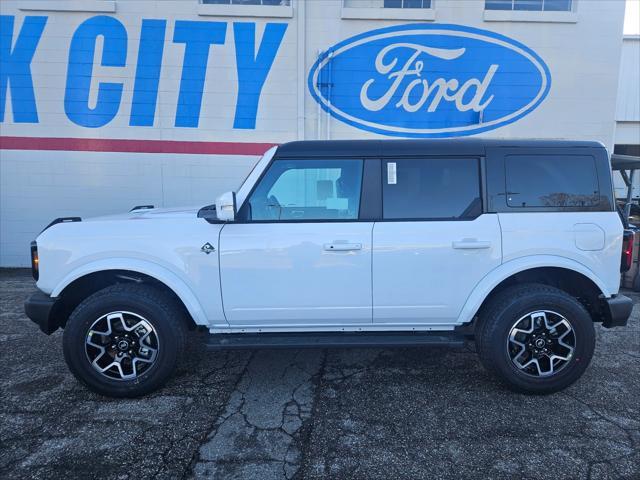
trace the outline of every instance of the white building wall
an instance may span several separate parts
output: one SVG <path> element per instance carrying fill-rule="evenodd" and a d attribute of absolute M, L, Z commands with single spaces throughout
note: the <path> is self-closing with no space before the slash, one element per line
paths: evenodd
<path fill-rule="evenodd" d="M 382 135 L 349 125 L 321 110 L 307 88 L 307 77 L 319 53 L 354 35 L 393 25 L 418 24 L 453 24 L 482 29 L 509 37 L 536 52 L 549 68 L 552 84 L 547 97 L 532 112 L 511 124 L 479 134 L 491 138 L 535 137 L 600 140 L 612 149 L 624 9 L 623 0 L 575 0 L 574 11 L 555 16 L 545 12 L 518 12 L 517 16 L 486 14 L 483 0 L 434 0 L 432 10 L 393 13 L 394 20 L 372 19 L 381 13 L 369 14 L 366 9 L 344 10 L 341 0 L 292 0 L 292 7 L 201 6 L 197 0 L 118 0 L 114 2 L 83 2 L 83 9 L 104 11 L 59 11 L 76 2 L 2 0 L 0 14 L 13 18 L 12 48 L 27 17 L 48 17 L 30 65 L 38 121 L 20 121 L 13 110 L 14 83 L 5 84 L 4 118 L 0 125 L 0 266 L 28 266 L 28 244 L 51 219 L 62 216 L 89 216 L 122 211 L 141 204 L 164 206 L 211 203 L 219 193 L 236 187 L 268 145 L 297 139 L 336 138 L 386 138 Z M 192 65 L 185 66 L 185 43 L 175 42 L 176 22 L 216 22 L 209 28 L 226 30 L 217 43 L 210 46 L 198 125 L 175 126 L 183 72 L 192 72 Z M 143 19 L 166 21 L 156 106 L 152 126 L 131 125 Z M 85 126 L 71 119 L 64 102 L 81 76 L 69 71 L 73 37 L 81 37 L 76 52 L 96 47 L 91 70 L 83 73 L 90 83 L 87 109 L 99 107 L 100 82 L 122 84 L 122 93 L 113 118 L 99 126 Z M 277 24 L 287 25 L 280 44 L 265 44 L 265 51 L 276 50 L 258 98 L 255 125 L 246 123 L 246 112 L 235 115 L 240 88 L 238 54 L 247 62 L 250 43 L 237 44 L 235 27 L 245 34 L 255 27 L 254 56 L 260 52 L 266 29 L 278 30 Z M 77 33 L 83 23 L 102 15 L 116 19 L 123 26 L 93 40 Z M 122 42 L 122 31 L 126 34 L 124 55 L 111 60 L 116 66 L 101 66 L 104 51 L 114 52 L 113 42 Z M 247 68 L 244 87 L 262 76 L 259 69 Z M 185 24 L 183 31 L 193 32 L 196 24 Z M 194 114 L 194 105 L 183 111 Z M 153 48 L 143 58 L 152 58 Z M 191 46 L 202 46 L 196 38 Z"/>

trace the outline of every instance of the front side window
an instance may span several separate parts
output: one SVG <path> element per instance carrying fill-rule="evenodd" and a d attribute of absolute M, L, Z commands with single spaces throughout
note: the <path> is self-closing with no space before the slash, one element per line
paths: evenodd
<path fill-rule="evenodd" d="M 599 188 L 595 159 L 591 156 L 571 155 L 508 155 L 505 160 L 507 203 L 509 207 L 586 207 L 598 205 L 600 201 Z"/>
<path fill-rule="evenodd" d="M 432 0 L 344 0 L 344 6 L 348 8 L 400 8 L 411 9 L 409 8 L 418 9 L 423 8 L 427 9 L 431 7 Z"/>
<path fill-rule="evenodd" d="M 427 159 L 411 159 L 389 160 L 383 162 L 383 218 L 388 219 L 432 219 L 449 220 L 472 219 L 481 214 L 482 208 L 480 193 L 479 163 L 477 159 L 469 158 L 429 158 Z"/>
<path fill-rule="evenodd" d="M 568 12 L 572 11 L 572 0 L 485 0 L 485 10 L 502 10 L 525 11 L 561 11 Z"/>
<path fill-rule="evenodd" d="M 357 220 L 359 213 L 363 160 L 285 160 L 274 161 L 249 198 L 246 215 L 248 219 L 258 221 L 342 220 Z"/>

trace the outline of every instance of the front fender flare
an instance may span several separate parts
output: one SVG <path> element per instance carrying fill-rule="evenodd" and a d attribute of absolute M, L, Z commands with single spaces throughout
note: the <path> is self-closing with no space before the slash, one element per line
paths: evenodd
<path fill-rule="evenodd" d="M 173 272 L 159 264 L 144 260 L 127 258 L 110 258 L 106 260 L 98 260 L 83 265 L 71 271 L 57 283 L 50 296 L 58 297 L 64 289 L 74 281 L 89 274 L 109 270 L 125 270 L 140 273 L 151 277 L 163 283 L 177 295 L 184 304 L 196 324 L 201 325 L 208 325 L 208 320 L 202 307 L 196 296 L 186 282 Z"/>
<path fill-rule="evenodd" d="M 608 298 L 612 295 L 604 282 L 594 274 L 594 272 L 584 265 L 576 261 L 563 257 L 548 255 L 534 255 L 515 259 L 502 264 L 493 270 L 482 279 L 476 286 L 467 299 L 458 318 L 457 324 L 464 324 L 470 322 L 476 314 L 483 302 L 498 284 L 515 274 L 536 268 L 549 267 L 563 268 L 574 271 L 583 275 L 591 280 L 600 290 L 604 296 Z"/>

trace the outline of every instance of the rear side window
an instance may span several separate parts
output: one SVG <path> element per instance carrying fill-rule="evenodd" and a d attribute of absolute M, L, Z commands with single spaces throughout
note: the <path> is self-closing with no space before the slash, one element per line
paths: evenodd
<path fill-rule="evenodd" d="M 471 158 L 426 158 L 424 159 L 403 159 L 383 161 L 383 218 L 388 219 L 440 219 L 447 220 L 472 219 L 481 214 L 479 160 Z"/>
<path fill-rule="evenodd" d="M 589 207 L 599 205 L 600 198 L 595 159 L 591 156 L 571 155 L 508 155 L 505 160 L 507 199 L 507 206 L 512 207 Z"/>

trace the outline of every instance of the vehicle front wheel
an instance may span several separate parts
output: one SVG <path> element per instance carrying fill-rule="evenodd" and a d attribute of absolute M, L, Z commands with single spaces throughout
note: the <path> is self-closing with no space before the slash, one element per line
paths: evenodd
<path fill-rule="evenodd" d="M 527 284 L 508 288 L 492 299 L 482 313 L 476 335 L 477 350 L 484 367 L 514 390 L 527 393 L 546 394 L 559 391 L 574 383 L 584 372 L 592 358 L 595 346 L 595 333 L 592 319 L 584 306 L 576 299 L 565 292 L 553 287 L 537 284 Z"/>
<path fill-rule="evenodd" d="M 160 387 L 172 374 L 185 343 L 185 329 L 181 311 L 167 295 L 151 286 L 134 284 L 119 284 L 105 288 L 88 297 L 73 311 L 66 324 L 63 340 L 63 351 L 67 365 L 76 378 L 98 394 L 115 397 L 135 397 L 144 395 Z"/>

